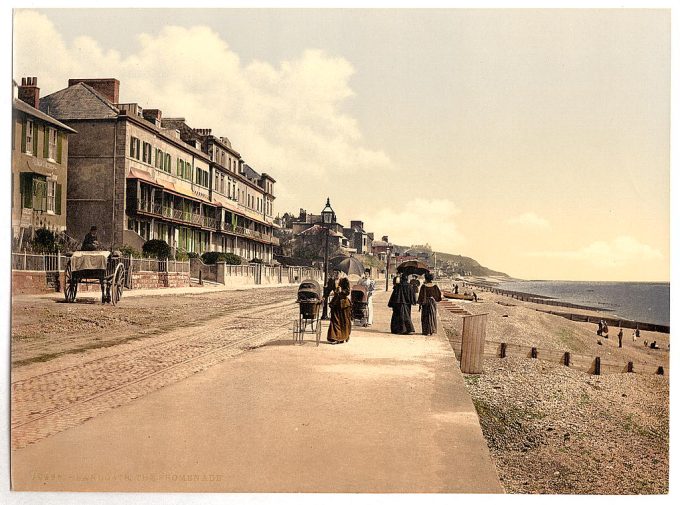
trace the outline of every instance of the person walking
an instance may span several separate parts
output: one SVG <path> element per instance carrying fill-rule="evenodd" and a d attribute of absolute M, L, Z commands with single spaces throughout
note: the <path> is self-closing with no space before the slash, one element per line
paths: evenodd
<path fill-rule="evenodd" d="M 333 297 L 329 304 L 331 311 L 330 322 L 327 335 L 327 340 L 332 344 L 340 344 L 349 341 L 351 330 L 352 316 L 350 294 L 350 284 L 348 278 L 344 277 L 338 281 L 338 287 L 335 289 Z"/>
<path fill-rule="evenodd" d="M 367 307 L 368 312 L 367 323 L 368 326 L 371 326 L 373 321 L 373 294 L 375 290 L 375 281 L 371 277 L 371 272 L 370 268 L 366 268 L 363 275 L 361 281 L 360 279 L 359 285 L 365 287 L 367 291 L 368 300 Z"/>
<path fill-rule="evenodd" d="M 335 268 L 332 273 L 328 278 L 323 290 L 323 308 L 321 320 L 328 320 L 328 303 L 330 297 L 338 286 L 338 282 L 340 271 Z"/>
<path fill-rule="evenodd" d="M 622 348 L 623 336 L 623 329 L 620 327 L 618 334 L 618 347 L 621 348 Z"/>
<path fill-rule="evenodd" d="M 391 333 L 396 334 L 414 334 L 415 332 L 411 317 L 411 306 L 416 304 L 416 299 L 412 288 L 408 281 L 408 275 L 402 274 L 400 282 L 394 286 L 388 305 L 393 310 L 391 321 Z"/>
<path fill-rule="evenodd" d="M 434 275 L 429 272 L 425 274 L 425 282 L 420 289 L 418 299 L 419 308 L 421 313 L 421 326 L 423 335 L 431 335 L 437 333 L 437 303 L 442 300 L 441 292 L 438 286 L 433 283 Z"/>

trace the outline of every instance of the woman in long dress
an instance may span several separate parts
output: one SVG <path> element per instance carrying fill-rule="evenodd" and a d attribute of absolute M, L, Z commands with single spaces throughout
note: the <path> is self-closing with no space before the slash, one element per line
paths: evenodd
<path fill-rule="evenodd" d="M 340 344 L 349 341 L 351 330 L 352 317 L 350 295 L 350 286 L 349 281 L 345 276 L 339 280 L 338 287 L 335 289 L 333 297 L 329 304 L 331 311 L 330 323 L 327 336 L 327 340 L 332 344 Z"/>
<path fill-rule="evenodd" d="M 396 334 L 412 334 L 416 332 L 411 319 L 411 306 L 416 304 L 416 299 L 412 288 L 408 281 L 407 275 L 402 274 L 400 282 L 394 286 L 388 305 L 393 311 L 391 321 L 391 333 Z"/>
<path fill-rule="evenodd" d="M 429 272 L 425 274 L 425 282 L 419 292 L 418 303 L 420 307 L 421 315 L 422 335 L 431 335 L 437 333 L 437 302 L 441 302 L 442 296 L 439 287 L 433 283 L 434 276 Z"/>

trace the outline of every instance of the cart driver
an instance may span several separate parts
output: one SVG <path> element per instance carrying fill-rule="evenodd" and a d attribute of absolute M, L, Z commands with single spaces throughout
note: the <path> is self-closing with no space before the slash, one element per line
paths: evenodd
<path fill-rule="evenodd" d="M 90 230 L 85 237 L 82 244 L 81 249 L 83 251 L 94 251 L 101 250 L 100 244 L 97 238 L 97 226 L 92 226 Z"/>

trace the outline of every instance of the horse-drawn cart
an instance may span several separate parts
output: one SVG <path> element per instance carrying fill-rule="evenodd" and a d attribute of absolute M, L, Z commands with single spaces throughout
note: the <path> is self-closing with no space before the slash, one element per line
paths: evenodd
<path fill-rule="evenodd" d="M 125 277 L 125 268 L 119 253 L 106 251 L 75 251 L 68 259 L 65 272 L 64 283 L 64 294 L 66 301 L 70 303 L 75 301 L 79 284 L 100 284 L 101 288 L 102 303 L 110 303 L 115 306 L 122 296 Z"/>

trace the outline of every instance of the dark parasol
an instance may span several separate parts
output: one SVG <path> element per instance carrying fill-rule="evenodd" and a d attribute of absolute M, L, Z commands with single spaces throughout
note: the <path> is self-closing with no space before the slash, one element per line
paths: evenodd
<path fill-rule="evenodd" d="M 398 265 L 397 272 L 404 274 L 411 275 L 423 275 L 429 271 L 428 265 L 422 261 L 414 260 L 405 261 Z"/>
<path fill-rule="evenodd" d="M 336 269 L 348 275 L 352 275 L 353 274 L 361 276 L 364 272 L 364 266 L 362 262 L 357 259 L 353 257 L 342 256 L 338 256 L 329 260 L 329 264 L 331 265 L 333 269 Z"/>

